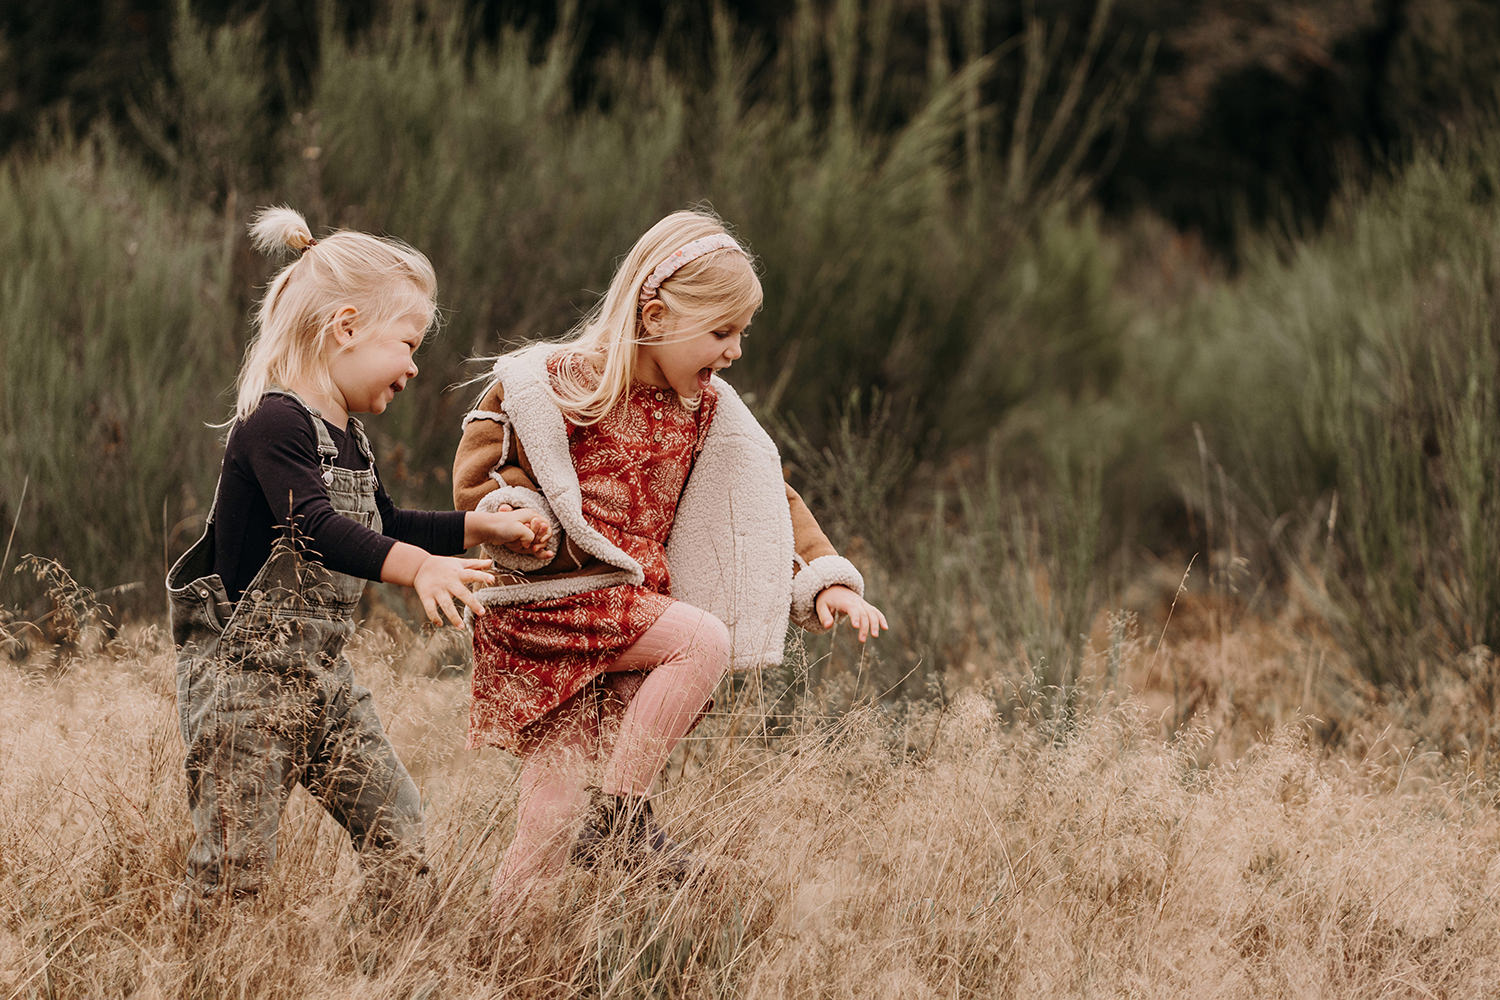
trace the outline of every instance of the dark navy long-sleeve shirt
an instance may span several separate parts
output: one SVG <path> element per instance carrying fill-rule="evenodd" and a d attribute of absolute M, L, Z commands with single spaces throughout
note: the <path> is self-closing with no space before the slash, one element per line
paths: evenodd
<path fill-rule="evenodd" d="M 305 554 L 335 571 L 377 581 L 385 559 L 397 541 L 404 541 L 441 556 L 464 552 L 464 513 L 460 511 L 425 511 L 396 508 L 376 475 L 376 501 L 383 528 L 377 533 L 334 511 L 323 483 L 316 438 L 307 410 L 286 395 L 268 394 L 250 416 L 234 425 L 227 440 L 214 521 L 214 570 L 223 579 L 229 598 L 236 601 L 269 557 L 273 541 L 289 523 L 295 525 Z M 358 471 L 370 467 L 352 434 L 324 420 L 332 440 L 339 450 L 334 465 Z"/>

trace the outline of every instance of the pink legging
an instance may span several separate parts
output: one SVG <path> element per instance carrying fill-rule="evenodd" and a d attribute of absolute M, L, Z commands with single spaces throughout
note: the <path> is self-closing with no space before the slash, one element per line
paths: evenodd
<path fill-rule="evenodd" d="M 587 803 L 587 788 L 598 760 L 607 761 L 598 784 L 607 795 L 644 795 L 682 737 L 691 729 L 728 667 L 729 637 L 726 626 L 712 614 L 679 601 L 606 669 L 602 698 L 589 691 L 564 705 L 530 732 L 520 777 L 516 831 L 491 885 L 497 907 L 533 880 L 556 873 L 564 865 Z"/>

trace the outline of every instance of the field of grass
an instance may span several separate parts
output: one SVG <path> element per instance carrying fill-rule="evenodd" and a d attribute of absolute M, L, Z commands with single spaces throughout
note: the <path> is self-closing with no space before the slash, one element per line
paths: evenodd
<path fill-rule="evenodd" d="M 358 876 L 346 836 L 299 790 L 285 813 L 273 886 L 261 897 L 193 923 L 170 908 L 189 838 L 169 650 L 156 629 L 129 629 L 95 652 L 33 656 L 0 673 L 0 991 L 15 997 L 793 997 L 1485 997 L 1500 974 L 1500 811 L 1489 771 L 1423 748 L 1398 706 L 1338 705 L 1330 680 L 1349 667 L 1291 622 L 1226 624 L 1215 609 L 1183 601 L 1159 644 L 1161 622 L 1139 623 L 1089 653 L 1083 709 L 1067 721 L 1038 712 L 1022 690 L 995 677 L 975 680 L 944 701 L 879 704 L 855 661 L 829 669 L 827 639 L 813 639 L 799 662 L 720 691 L 720 707 L 673 760 L 659 798 L 665 820 L 709 861 L 704 875 L 671 889 L 609 871 L 570 870 L 512 927 L 493 925 L 486 912 L 486 884 L 514 822 L 514 763 L 504 754 L 463 750 L 467 689 L 450 635 L 423 638 L 385 615 L 359 636 L 353 658 L 425 799 L 437 899 L 406 904 L 386 929 L 350 917 Z M 1316 736 L 1334 721 L 1343 728 L 1335 747 Z"/>
<path fill-rule="evenodd" d="M 330 29 L 298 106 L 268 112 L 269 65 L 254 24 L 177 23 L 171 80 L 134 107 L 132 132 L 57 133 L 0 162 L 0 829 L 0 996 L 258 997 L 735 996 L 1479 997 L 1500 981 L 1500 662 L 1500 391 L 1500 124 L 1466 130 L 1412 155 L 1400 175 L 1344 194 L 1320 232 L 1248 240 L 1233 271 L 1152 217 L 1105 221 L 1088 201 L 1087 156 L 1128 113 L 1135 70 L 1099 60 L 1050 64 L 1038 43 L 932 62 L 922 84 L 890 79 L 879 42 L 895 7 L 837 1 L 820 21 L 805 4 L 774 66 L 785 86 L 748 91 L 746 40 L 723 18 L 698 87 L 669 72 L 661 51 L 604 66 L 597 101 L 568 94 L 573 36 L 472 38 L 459 20 L 396 13 L 355 38 Z M 717 710 L 668 770 L 661 811 L 711 862 L 707 875 L 672 891 L 606 873 L 571 872 L 512 930 L 487 919 L 484 889 L 513 823 L 515 761 L 461 749 L 467 696 L 461 641 L 413 633 L 399 594 L 375 597 L 352 655 L 426 801 L 438 901 L 413 902 L 382 930 L 349 917 L 358 874 L 343 834 L 300 793 L 286 813 L 275 885 L 259 900 L 192 924 L 169 909 L 189 835 L 161 587 L 166 565 L 201 529 L 221 451 L 217 432 L 267 263 L 252 256 L 243 229 L 255 205 L 289 201 L 314 224 L 387 231 L 431 254 L 446 315 L 411 392 L 371 427 L 385 482 L 403 505 L 444 507 L 471 357 L 566 330 L 634 238 L 666 210 L 711 202 L 760 255 L 767 302 L 732 378 L 783 447 L 789 474 L 894 625 L 868 656 L 845 636 L 794 643 L 787 666 L 721 690 Z M 1010 103 L 979 104 L 1000 58 L 1036 86 Z M 896 85 L 909 119 L 876 113 Z"/>

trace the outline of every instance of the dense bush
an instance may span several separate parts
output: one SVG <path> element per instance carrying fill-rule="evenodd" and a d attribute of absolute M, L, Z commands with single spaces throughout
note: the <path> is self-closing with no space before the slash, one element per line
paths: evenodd
<path fill-rule="evenodd" d="M 798 420 L 820 444 L 822 419 L 855 389 L 875 387 L 912 419 L 911 434 L 941 450 L 983 437 L 983 427 L 1030 400 L 1110 383 L 1123 327 L 1109 303 L 1111 257 L 1094 228 L 1055 196 L 1052 216 L 1015 194 L 982 198 L 953 178 L 984 62 L 932 76 L 925 110 L 890 135 L 865 130 L 848 89 L 846 111 L 827 124 L 796 100 L 750 102 L 734 26 L 721 20 L 719 55 L 708 91 L 687 91 L 667 73 L 663 54 L 616 68 L 615 106 L 576 108 L 567 91 L 575 51 L 566 30 L 545 40 L 505 31 L 493 45 L 477 42 L 463 22 L 406 12 L 353 39 L 329 29 L 306 104 L 282 119 L 256 110 L 267 83 L 255 23 L 210 26 L 181 18 L 171 47 L 176 84 L 134 109 L 134 137 L 154 150 L 147 167 L 107 132 L 10 157 L 3 210 L 9 259 L 21 260 L 0 302 L 8 358 L 5 404 L 15 413 L 3 454 L 7 521 L 16 524 L 18 551 L 47 550 L 100 586 L 160 576 L 162 533 L 204 511 L 215 473 L 214 434 L 202 426 L 227 415 L 227 390 L 247 333 L 247 308 L 271 266 L 250 256 L 240 230 L 255 204 L 285 201 L 302 209 L 316 227 L 349 226 L 396 234 L 428 252 L 439 271 L 446 326 L 421 358 L 426 375 L 375 430 L 392 488 L 405 503 L 446 504 L 446 468 L 470 391 L 449 388 L 477 370 L 464 362 L 524 339 L 562 336 L 639 232 L 668 210 L 699 202 L 714 205 L 761 255 L 768 298 L 737 379 L 765 411 Z M 837 63 L 874 25 L 848 20 L 809 30 L 808 42 Z M 849 63 L 837 71 L 875 87 L 877 66 Z M 92 515 L 86 532 L 74 530 L 63 511 L 83 506 Z M 34 480 L 26 510 L 19 510 L 19 485 Z M 31 431 L 35 412 L 49 413 L 47 428 Z"/>
<path fill-rule="evenodd" d="M 1500 628 L 1500 568 L 1493 527 L 1500 508 L 1500 406 L 1494 375 L 1499 368 L 1500 178 L 1496 132 L 1488 132 L 1417 157 L 1399 181 L 1339 206 L 1324 236 L 1287 247 L 1263 243 L 1251 248 L 1245 280 L 1217 289 L 1184 314 L 1176 333 L 1161 332 L 1181 350 L 1178 396 L 1186 414 L 1201 422 L 1253 507 L 1274 517 L 1290 510 L 1321 526 L 1324 542 L 1283 552 L 1306 571 L 1325 555 L 1340 629 L 1379 680 L 1415 681 L 1424 655 L 1496 642 Z"/>
<path fill-rule="evenodd" d="M 264 110 L 270 78 L 258 23 L 176 21 L 171 81 L 133 106 L 128 140 L 101 127 L 80 140 L 64 131 L 6 159 L 0 179 L 0 371 L 0 525 L 7 537 L 0 603 L 23 606 L 32 597 L 11 570 L 27 551 L 54 557 L 95 590 L 137 583 L 135 609 L 157 609 L 162 568 L 195 534 L 210 501 L 231 380 L 248 333 L 247 310 L 272 265 L 251 255 L 242 228 L 256 204 L 289 202 L 320 228 L 345 225 L 398 235 L 430 253 L 438 270 L 446 323 L 421 356 L 423 376 L 373 431 L 387 482 L 405 504 L 446 506 L 448 466 L 479 355 L 567 331 L 637 234 L 666 210 L 712 203 L 761 256 L 767 300 L 733 378 L 783 440 L 791 471 L 840 544 L 854 550 L 903 625 L 887 648 L 886 681 L 1017 650 L 1036 668 L 1030 683 L 1064 690 L 1078 669 L 1082 638 L 1140 565 L 1205 556 L 1198 581 L 1231 593 L 1247 579 L 1274 601 L 1291 581 L 1361 654 L 1372 678 L 1408 682 L 1420 677 L 1418 658 L 1494 641 L 1500 607 L 1492 541 L 1499 404 L 1493 389 L 1497 133 L 1483 128 L 1416 157 L 1400 179 L 1335 202 L 1325 236 L 1247 241 L 1236 276 L 1221 276 L 1148 217 L 1110 226 L 1086 202 L 1089 173 L 1023 169 L 1060 131 L 1104 141 L 1129 107 L 1133 77 L 1101 78 L 1098 60 L 999 53 L 956 64 L 935 52 L 914 115 L 892 127 L 868 95 L 888 83 L 876 41 L 896 24 L 847 6 L 799 22 L 792 43 L 760 53 L 726 16 L 717 20 L 707 81 L 686 87 L 660 52 L 605 63 L 611 103 L 575 100 L 576 34 L 478 33 L 462 18 L 398 13 L 355 35 L 325 27 L 303 100 L 282 115 Z M 1035 148 L 1002 144 L 1023 116 L 1062 113 L 1056 104 L 992 101 L 987 88 L 1013 57 L 1054 83 L 1083 80 L 1074 118 L 1034 122 Z M 754 97 L 746 82 L 770 62 L 791 83 L 778 98 Z M 795 81 L 830 79 L 827 104 Z"/>

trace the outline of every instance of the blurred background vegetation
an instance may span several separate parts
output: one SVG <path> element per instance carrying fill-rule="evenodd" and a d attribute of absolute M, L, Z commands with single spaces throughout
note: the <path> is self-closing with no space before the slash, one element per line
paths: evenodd
<path fill-rule="evenodd" d="M 423 378 L 372 429 L 388 486 L 405 506 L 447 506 L 447 471 L 479 357 L 531 338 L 560 336 L 607 283 L 615 260 L 664 212 L 710 203 L 762 258 L 767 300 L 734 378 L 783 443 L 791 474 L 898 625 L 872 668 L 898 690 L 937 689 L 981 663 L 1026 662 L 1029 686 L 1064 706 L 1091 633 L 1117 608 L 1160 621 L 1182 582 L 1236 614 L 1296 613 L 1354 653 L 1369 681 L 1411 691 L 1438 665 L 1475 663 L 1500 626 L 1497 508 L 1500 236 L 1500 9 L 1485 0 L 1056 0 L 787 0 L 750 4 L 351 2 L 101 0 L 68 6 L 13 1 L 0 21 L 0 606 L 31 608 L 36 581 L 13 572 L 24 552 L 51 556 L 129 614 L 161 615 L 164 565 L 196 537 L 212 495 L 231 383 L 248 334 L 248 308 L 273 266 L 251 254 L 243 227 L 256 205 L 290 203 L 320 230 L 348 226 L 400 236 L 431 255 L 439 275 L 446 327 L 422 352 Z"/>

